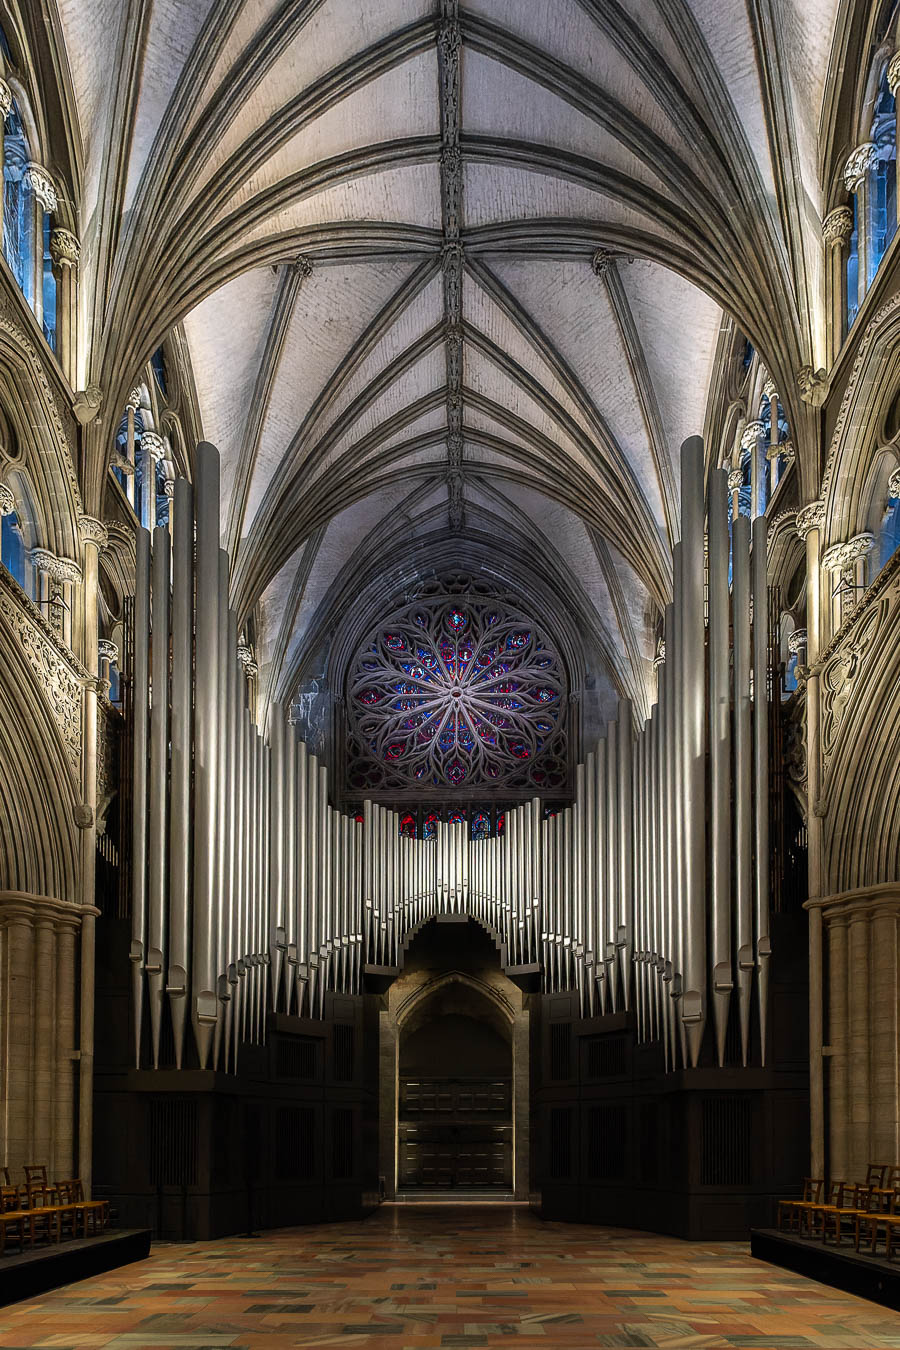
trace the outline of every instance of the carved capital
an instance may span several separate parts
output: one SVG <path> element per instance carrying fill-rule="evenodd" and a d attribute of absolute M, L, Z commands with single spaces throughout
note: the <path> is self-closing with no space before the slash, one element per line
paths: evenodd
<path fill-rule="evenodd" d="M 616 261 L 620 260 L 630 264 L 634 262 L 634 257 L 630 255 L 618 254 L 602 247 L 595 250 L 591 260 L 591 268 L 595 275 L 601 278 L 605 278 Z"/>
<path fill-rule="evenodd" d="M 15 511 L 15 499 L 13 493 L 6 485 L 0 484 L 0 516 L 11 514 Z"/>
<path fill-rule="evenodd" d="M 789 462 L 793 462 L 795 455 L 795 449 L 792 441 L 788 439 L 773 445 L 767 445 L 766 454 L 767 459 L 773 460 L 783 457 Z"/>
<path fill-rule="evenodd" d="M 237 648 L 237 656 L 242 666 L 245 677 L 249 679 L 255 678 L 258 672 L 258 666 L 255 660 L 252 647 L 248 644 L 244 643 L 240 643 Z"/>
<path fill-rule="evenodd" d="M 891 474 L 888 479 L 888 493 L 891 498 L 900 498 L 900 465 Z"/>
<path fill-rule="evenodd" d="M 105 525 L 98 519 L 82 515 L 79 519 L 79 532 L 83 543 L 93 543 L 97 548 L 101 552 L 108 544 L 108 532 Z"/>
<path fill-rule="evenodd" d="M 167 478 L 163 484 L 164 494 L 169 500 L 174 499 L 175 489 L 175 478 Z"/>
<path fill-rule="evenodd" d="M 842 245 L 850 238 L 853 228 L 853 212 L 848 206 L 839 206 L 826 215 L 822 223 L 823 239 L 827 245 Z"/>
<path fill-rule="evenodd" d="M 58 557 L 49 550 L 39 547 L 31 550 L 31 562 L 40 571 L 46 573 L 51 580 L 61 584 L 67 582 L 76 583 L 81 581 L 82 577 L 81 570 L 75 562 L 69 559 Z"/>
<path fill-rule="evenodd" d="M 814 529 L 821 529 L 824 524 L 825 516 L 825 500 L 818 500 L 806 505 L 798 511 L 796 519 L 796 527 L 797 533 L 801 540 L 805 540 L 810 531 Z"/>
<path fill-rule="evenodd" d="M 141 406 L 142 394 L 140 386 L 136 386 L 132 388 L 126 401 L 126 408 L 135 411 Z"/>
<path fill-rule="evenodd" d="M 144 431 L 141 437 L 141 444 L 144 451 L 152 457 L 154 461 L 158 462 L 167 458 L 168 448 L 167 439 L 155 431 Z"/>
<path fill-rule="evenodd" d="M 34 161 L 26 166 L 22 181 L 29 187 L 40 204 L 48 212 L 55 212 L 58 207 L 58 195 L 52 179 L 48 171 L 42 166 Z"/>
<path fill-rule="evenodd" d="M 741 469 L 730 470 L 728 477 L 728 490 L 731 492 L 736 492 L 740 490 L 744 484 L 744 475 Z"/>
<path fill-rule="evenodd" d="M 660 640 L 657 646 L 657 650 L 653 660 L 654 669 L 658 669 L 665 661 L 666 657 L 666 644 L 664 640 Z"/>
<path fill-rule="evenodd" d="M 313 267 L 312 262 L 306 255 L 300 254 L 296 258 L 291 265 L 294 271 L 302 281 L 312 275 Z"/>
<path fill-rule="evenodd" d="M 811 406 L 818 407 L 824 402 L 826 391 L 826 373 L 824 369 L 814 370 L 811 365 L 805 365 L 797 371 L 797 382 L 802 400 Z"/>
<path fill-rule="evenodd" d="M 826 570 L 833 571 L 841 570 L 871 552 L 875 544 L 875 537 L 870 531 L 864 531 L 845 542 L 832 544 L 822 555 L 822 565 Z"/>
<path fill-rule="evenodd" d="M 797 654 L 802 650 L 806 649 L 808 642 L 808 634 L 807 629 L 803 628 L 796 630 L 788 636 L 788 649 L 793 654 Z"/>
<path fill-rule="evenodd" d="M 94 815 L 90 804 L 78 803 L 73 806 L 73 819 L 77 828 L 82 829 L 88 829 L 94 824 Z"/>
<path fill-rule="evenodd" d="M 900 51 L 897 51 L 892 57 L 887 66 L 886 75 L 888 86 L 892 95 L 896 98 L 898 87 L 900 87 Z"/>
<path fill-rule="evenodd" d="M 76 268 L 80 259 L 80 244 L 77 238 L 71 231 L 61 228 L 56 228 L 50 234 L 50 253 L 53 263 L 58 267 Z"/>
<path fill-rule="evenodd" d="M 878 153 L 876 143 L 867 140 L 854 149 L 848 157 L 843 172 L 843 179 L 844 185 L 848 192 L 855 193 L 858 189 L 867 172 L 877 161 Z"/>
<path fill-rule="evenodd" d="M 114 642 L 108 639 L 100 639 L 98 643 L 98 656 L 101 661 L 105 660 L 111 664 L 115 664 L 118 660 L 119 652 L 118 645 Z"/>
<path fill-rule="evenodd" d="M 770 401 L 777 398 L 776 386 L 771 378 L 767 378 L 764 384 L 762 392 L 764 397 L 768 398 Z"/>
<path fill-rule="evenodd" d="M 761 420 L 754 420 L 746 423 L 741 436 L 741 447 L 745 450 L 750 450 L 756 447 L 761 439 L 766 435 L 766 430 L 765 423 Z"/>
<path fill-rule="evenodd" d="M 12 112 L 14 97 L 11 88 L 5 80 L 0 79 L 0 116 L 4 119 Z"/>

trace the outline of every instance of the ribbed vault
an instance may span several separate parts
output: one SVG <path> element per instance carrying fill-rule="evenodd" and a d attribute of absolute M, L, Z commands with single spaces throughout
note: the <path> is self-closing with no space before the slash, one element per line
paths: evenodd
<path fill-rule="evenodd" d="M 386 566 L 417 572 L 436 547 L 447 563 L 503 566 L 527 556 L 573 625 L 585 623 L 615 685 L 645 705 L 653 640 L 652 616 L 668 597 L 677 520 L 677 449 L 683 436 L 702 429 L 709 373 L 724 308 L 760 348 L 789 413 L 802 475 L 813 444 L 795 373 L 816 360 L 821 338 L 816 127 L 835 3 L 721 0 L 385 0 L 361 6 L 337 0 L 191 0 L 169 7 L 59 2 L 86 147 L 83 217 L 99 242 L 84 252 L 94 303 L 88 379 L 100 385 L 115 415 L 139 365 L 171 326 L 184 322 L 205 433 L 223 453 L 223 535 L 233 558 L 235 599 L 243 616 L 256 609 L 264 691 L 284 694 L 301 669 L 304 650 Z M 88 499 L 99 494 L 106 446 L 101 425 L 87 451 Z M 786 33 L 795 49 L 820 54 L 821 68 L 788 69 L 781 57 Z M 787 128 L 783 153 L 772 154 L 773 136 Z M 100 70 L 117 77 L 97 88 Z"/>

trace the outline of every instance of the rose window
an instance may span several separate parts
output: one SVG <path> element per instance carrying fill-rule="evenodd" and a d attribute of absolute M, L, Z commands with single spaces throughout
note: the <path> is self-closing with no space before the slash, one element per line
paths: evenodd
<path fill-rule="evenodd" d="M 358 789 L 413 787 L 461 789 L 496 786 L 557 790 L 565 781 L 565 681 L 559 657 L 533 624 L 496 601 L 468 596 L 439 598 L 411 604 L 372 634 L 357 657 L 348 682 L 351 764 L 350 785 Z"/>

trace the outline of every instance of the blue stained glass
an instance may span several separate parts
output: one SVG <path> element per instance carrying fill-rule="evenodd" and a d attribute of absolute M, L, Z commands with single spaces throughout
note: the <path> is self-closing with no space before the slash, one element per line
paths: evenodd
<path fill-rule="evenodd" d="M 471 834 L 473 840 L 484 840 L 490 836 L 490 817 L 484 812 L 478 812 L 473 816 Z"/>
<path fill-rule="evenodd" d="M 448 824 L 457 824 L 465 822 L 465 813 L 461 810 L 453 810 L 448 816 Z"/>
<path fill-rule="evenodd" d="M 506 647 L 510 650 L 517 650 L 526 646 L 531 639 L 531 635 L 526 630 L 509 634 L 506 641 Z"/>
<path fill-rule="evenodd" d="M 447 776 L 450 782 L 455 786 L 457 786 L 464 781 L 467 776 L 467 770 L 464 764 L 458 760 L 454 760 L 447 768 Z"/>
<path fill-rule="evenodd" d="M 404 636 L 399 633 L 386 633 L 384 636 L 384 642 L 390 651 L 397 652 L 406 650 L 406 642 Z"/>
<path fill-rule="evenodd" d="M 436 835 L 436 828 L 439 818 L 436 813 L 431 813 L 424 819 L 422 830 L 422 835 L 423 839 L 433 839 Z"/>

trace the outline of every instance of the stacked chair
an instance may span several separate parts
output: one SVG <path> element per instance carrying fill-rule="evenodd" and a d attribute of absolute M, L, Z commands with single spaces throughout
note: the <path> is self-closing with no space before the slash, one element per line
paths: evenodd
<path fill-rule="evenodd" d="M 879 1239 L 884 1241 L 884 1256 L 890 1261 L 895 1245 L 900 1245 L 900 1166 L 870 1162 L 864 1182 L 830 1181 L 820 1178 L 804 1178 L 801 1198 L 779 1200 L 776 1223 L 780 1230 L 840 1247 L 846 1241 L 852 1241 L 855 1251 L 876 1256 Z"/>
<path fill-rule="evenodd" d="M 8 1168 L 0 1167 L 0 1256 L 4 1255 L 9 1238 L 15 1239 L 20 1251 L 34 1247 L 37 1242 L 58 1243 L 65 1237 L 73 1238 L 99 1235 L 108 1224 L 108 1203 L 104 1200 L 85 1200 L 82 1181 L 78 1178 L 49 1183 L 44 1164 L 29 1164 L 24 1167 L 25 1185 L 12 1185 Z"/>

